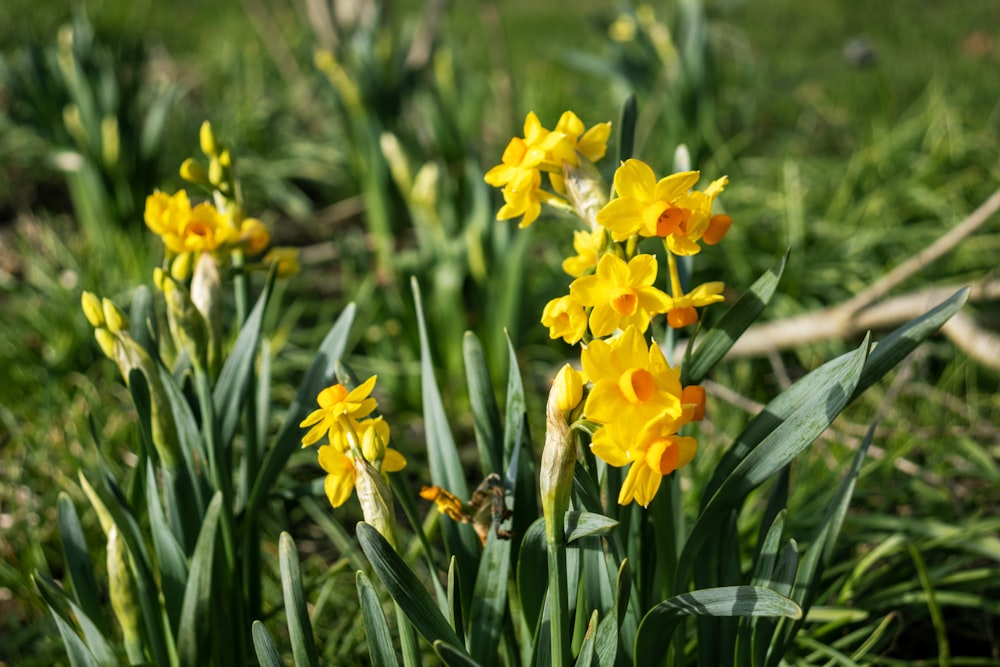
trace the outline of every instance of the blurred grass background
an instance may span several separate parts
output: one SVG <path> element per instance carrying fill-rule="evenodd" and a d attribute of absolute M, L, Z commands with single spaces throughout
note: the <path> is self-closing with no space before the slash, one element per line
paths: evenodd
<path fill-rule="evenodd" d="M 292 379 L 306 364 L 305 354 L 348 300 L 361 302 L 354 369 L 379 372 L 404 450 L 420 442 L 417 354 L 407 277 L 419 276 L 437 332 L 442 381 L 461 383 L 460 334 L 467 327 L 481 334 L 494 363 L 506 353 L 500 327 L 506 326 L 539 392 L 565 349 L 549 343 L 536 318 L 562 281 L 555 267 L 570 247 L 565 229 L 544 220 L 522 234 L 492 220 L 497 200 L 480 181 L 531 109 L 549 126 L 568 108 L 589 124 L 615 118 L 626 94 L 636 92 L 640 111 L 638 155 L 666 172 L 681 141 L 707 176 L 730 175 L 722 203 L 736 221 L 725 243 L 698 257 L 698 276 L 722 276 L 738 293 L 791 246 L 791 264 L 766 318 L 778 318 L 841 302 L 923 247 L 968 214 L 1000 184 L 1000 5 L 979 0 L 933 3 L 914 0 L 667 2 L 638 6 L 595 1 L 449 3 L 385 2 L 372 29 L 329 34 L 316 13 L 325 3 L 250 0 L 207 3 L 107 0 L 70 6 L 9 0 L 0 7 L 0 313 L 0 369 L 0 591 L 0 664 L 64 664 L 63 654 L 29 578 L 35 569 L 60 576 L 54 501 L 59 490 L 75 491 L 75 471 L 95 458 L 90 423 L 126 464 L 133 438 L 124 390 L 95 347 L 78 305 L 81 289 L 96 289 L 126 305 L 129 287 L 146 280 L 155 257 L 142 233 L 141 200 L 153 187 L 181 188 L 175 167 L 193 150 L 197 128 L 206 117 L 236 151 L 250 211 L 271 224 L 278 242 L 304 247 L 307 270 L 287 286 L 285 311 L 274 315 L 280 374 Z M 889 380 L 873 388 L 793 470 L 793 519 L 805 526 L 833 490 L 814 485 L 844 463 L 871 419 L 879 418 L 878 454 L 863 471 L 826 603 L 860 611 L 853 623 L 812 623 L 796 658 L 803 664 L 900 663 L 951 657 L 951 664 L 994 664 L 1000 657 L 1000 465 L 998 372 L 973 362 L 942 338 L 916 352 Z M 833 341 L 721 367 L 713 379 L 748 401 L 767 401 L 787 382 L 857 342 Z M 1000 234 L 995 220 L 949 255 L 928 267 L 905 288 L 980 279 L 998 266 Z M 319 580 L 319 611 L 353 600 L 350 566 L 332 557 L 319 532 L 303 567 Z M 748 417 L 715 395 L 697 467 L 704 472 Z M 363 659 L 356 617 L 324 613 L 332 629 L 326 657 L 343 665 Z M 361 89 L 360 113 L 313 63 L 317 48 L 330 48 Z M 96 114 L 88 126 L 84 91 L 60 78 L 57 54 L 75 20 L 73 43 Z M 426 62 L 405 66 L 427 20 L 435 48 Z M 409 187 L 425 164 L 435 164 L 432 198 Z M 996 303 L 969 306 L 986 328 L 1000 328 Z M 399 139 L 402 159 L 386 160 L 378 137 L 387 130 Z M 111 156 L 102 117 L 117 117 L 118 148 Z M 80 108 L 82 134 L 64 112 L 73 102 Z M 445 397 L 460 415 L 461 391 Z M 379 266 L 379 252 L 390 252 L 392 263 Z M 293 520 L 311 509 L 289 508 Z"/>

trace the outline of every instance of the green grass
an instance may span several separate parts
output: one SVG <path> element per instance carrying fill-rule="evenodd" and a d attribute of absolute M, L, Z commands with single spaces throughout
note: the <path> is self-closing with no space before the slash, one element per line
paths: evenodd
<path fill-rule="evenodd" d="M 797 3 L 771 0 L 759 3 L 706 3 L 716 78 L 714 132 L 703 135 L 705 175 L 728 173 L 732 183 L 721 200 L 736 222 L 726 242 L 698 260 L 698 275 L 718 275 L 739 291 L 791 246 L 791 266 L 766 317 L 778 318 L 833 304 L 855 294 L 969 213 L 999 184 L 1000 40 L 989 33 L 997 11 L 987 2 Z M 991 416 L 1000 410 L 997 372 L 977 365 L 939 339 L 854 406 L 843 423 L 796 463 L 793 504 L 803 528 L 824 502 L 811 485 L 848 460 L 859 431 L 878 415 L 881 457 L 866 464 L 839 549 L 841 566 L 830 575 L 828 604 L 847 604 L 868 612 L 868 618 L 842 627 L 816 628 L 811 638 L 821 645 L 844 641 L 849 655 L 887 618 L 886 632 L 856 660 L 879 664 L 935 659 L 946 636 L 951 656 L 998 658 L 1000 555 L 981 545 L 997 532 L 994 517 L 1000 504 L 997 435 Z M 0 390 L 0 529 L 5 534 L 0 562 L 0 664 L 51 664 L 64 660 L 28 577 L 36 568 L 60 575 L 54 515 L 56 492 L 74 489 L 76 469 L 94 459 L 87 417 L 122 452 L 134 438 L 126 419 L 128 400 L 109 364 L 100 359 L 79 309 L 79 290 L 96 288 L 115 297 L 148 274 L 149 258 L 136 253 L 135 241 L 122 239 L 118 248 L 95 248 L 74 229 L 62 180 L 48 166 L 44 146 L 30 131 L 2 124 L 0 188 L 5 271 L 0 274 L 0 364 L 9 377 Z M 307 362 L 294 354 L 316 340 L 344 299 L 370 296 L 381 288 L 364 277 L 369 245 L 357 217 L 327 225 L 316 212 L 359 192 L 342 127 L 328 118 L 329 104 L 317 92 L 325 82 L 311 69 L 312 45 L 300 14 L 275 9 L 280 38 L 301 77 L 290 81 L 269 54 L 244 3 L 104 3 L 88 12 L 102 35 L 141 35 L 162 55 L 156 62 L 186 88 L 164 138 L 163 188 L 179 186 L 172 167 L 190 152 L 198 123 L 209 116 L 244 156 L 250 205 L 279 226 L 278 236 L 299 244 L 342 238 L 340 261 L 313 267 L 290 290 L 296 309 L 282 319 L 291 359 L 278 369 L 289 380 Z M 548 124 L 572 107 L 588 124 L 616 116 L 624 89 L 601 75 L 581 71 L 571 52 L 612 57 L 601 23 L 613 17 L 603 2 L 578 2 L 570 14 L 560 4 L 520 1 L 449 13 L 443 26 L 464 97 L 480 106 L 461 117 L 470 146 L 488 169 L 531 108 Z M 405 290 L 362 318 L 358 366 L 396 378 L 392 413 L 407 417 L 403 447 L 419 442 L 414 335 L 401 329 L 409 297 Z M 303 567 L 320 582 L 310 595 L 323 619 L 333 619 L 327 658 L 363 655 L 354 618 L 337 612 L 353 603 L 349 569 L 323 570 L 343 555 L 298 507 L 290 509 L 309 553 Z M 535 365 L 524 369 L 530 387 L 540 388 L 565 350 L 549 344 L 535 321 L 555 281 L 531 275 L 514 341 Z M 905 288 L 977 279 L 995 267 L 1000 238 L 996 221 L 915 278 Z M 16 0 L 0 8 L 0 51 L 8 57 L 27 33 L 48 45 L 68 15 Z M 723 366 L 713 379 L 761 402 L 778 393 L 781 367 L 761 360 Z M 747 419 L 713 398 L 700 471 Z M 781 362 L 793 378 L 855 343 L 834 341 L 781 354 Z M 563 234 L 536 228 L 529 262 L 552 267 L 569 247 Z M 659 118 L 638 154 L 666 170 L 672 151 Z M 842 55 L 845 42 L 864 35 L 878 56 L 871 67 L 855 67 Z M 947 628 L 935 635 L 935 608 L 918 576 L 925 569 Z M 639 92 L 640 109 L 654 108 L 669 91 Z M 818 665 L 817 644 L 801 644 L 797 659 Z M 984 322 L 998 321 L 995 304 L 971 307 Z M 411 3 L 398 6 L 395 21 L 411 26 Z M 851 572 L 871 553 L 879 554 L 867 569 Z M 310 467 L 295 471 L 305 481 L 317 472 Z M 0 94 L 0 117 L 11 102 Z"/>

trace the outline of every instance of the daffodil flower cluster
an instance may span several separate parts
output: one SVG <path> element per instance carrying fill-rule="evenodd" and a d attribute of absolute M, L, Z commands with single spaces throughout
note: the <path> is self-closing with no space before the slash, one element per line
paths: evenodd
<path fill-rule="evenodd" d="M 581 158 L 594 162 L 604 156 L 611 127 L 610 123 L 597 124 L 586 131 L 583 122 L 572 111 L 567 111 L 560 118 L 554 130 L 546 130 L 534 113 L 529 113 L 524 124 L 524 137 L 513 137 L 503 152 L 501 164 L 494 167 L 485 174 L 487 184 L 501 188 L 505 203 L 498 213 L 498 219 L 503 220 L 521 217 L 519 227 L 528 227 L 539 217 L 542 202 L 562 209 L 568 206 L 566 199 L 567 190 L 563 175 L 563 164 L 576 166 Z M 551 191 L 542 188 L 542 171 L 547 173 Z"/>
<path fill-rule="evenodd" d="M 592 424 L 591 452 L 611 466 L 629 466 L 618 500 L 623 505 L 634 500 L 645 507 L 656 494 L 663 476 L 691 462 L 698 447 L 694 437 L 678 435 L 685 424 L 703 418 L 705 395 L 700 386 L 681 387 L 679 368 L 671 367 L 650 334 L 650 324 L 662 314 L 670 328 L 681 328 L 698 322 L 697 309 L 723 300 L 724 284 L 713 280 L 685 292 L 680 281 L 677 257 L 697 255 L 705 245 L 720 243 L 732 223 L 728 215 L 713 214 L 713 204 L 728 182 L 723 176 L 703 190 L 693 189 L 701 179 L 698 171 L 680 172 L 658 179 L 650 166 L 636 158 L 623 161 L 614 174 L 613 196 L 592 216 L 581 214 L 589 208 L 572 199 L 577 192 L 593 192 L 601 183 L 568 189 L 563 186 L 569 178 L 599 179 L 596 169 L 584 168 L 605 153 L 610 124 L 596 125 L 571 151 L 562 119 L 554 132 L 545 131 L 534 114 L 527 115 L 524 138 L 514 137 L 505 151 L 502 164 L 487 172 L 486 182 L 503 189 L 505 204 L 496 217 L 501 220 L 523 214 L 522 227 L 536 219 L 542 202 L 552 203 L 548 193 L 538 194 L 541 170 L 549 172 L 554 191 L 568 198 L 563 208 L 580 212 L 585 228 L 574 231 L 574 255 L 563 261 L 563 270 L 573 278 L 567 294 L 548 301 L 540 319 L 552 338 L 583 345 L 581 353 L 582 372 L 566 366 L 557 377 L 552 391 L 562 419 Z M 653 238 L 662 245 L 667 265 L 668 292 L 657 286 L 661 265 L 655 254 L 641 251 L 640 246 Z"/>
<path fill-rule="evenodd" d="M 350 497 L 355 488 L 361 489 L 362 478 L 369 474 L 370 466 L 383 473 L 398 472 L 406 466 L 406 460 L 398 451 L 389 447 L 390 431 L 388 423 L 380 416 L 371 416 L 377 406 L 376 399 L 370 395 L 378 376 L 373 376 L 350 391 L 341 383 L 324 388 L 317 396 L 318 409 L 314 410 L 300 423 L 300 427 L 309 429 L 302 439 L 302 447 L 314 445 L 325 437 L 329 443 L 318 448 L 318 459 L 321 467 L 327 473 L 324 484 L 325 491 L 331 505 L 336 508 L 344 504 Z M 363 509 L 367 512 L 363 498 Z"/>
<path fill-rule="evenodd" d="M 208 159 L 207 168 L 190 157 L 180 167 L 180 175 L 191 183 L 208 189 L 213 195 L 212 201 L 193 203 L 184 189 L 171 194 L 157 190 L 146 198 L 144 222 L 163 241 L 174 278 L 185 280 L 201 254 L 213 254 L 218 261 L 224 261 L 235 251 L 249 257 L 259 256 L 267 250 L 271 239 L 270 230 L 258 219 L 244 216 L 238 195 L 239 187 L 234 175 L 231 153 L 217 142 L 207 120 L 202 126 L 200 134 L 201 149 Z M 277 260 L 279 275 L 284 277 L 298 272 L 297 258 L 286 249 L 273 249 L 261 260 L 264 267 Z"/>

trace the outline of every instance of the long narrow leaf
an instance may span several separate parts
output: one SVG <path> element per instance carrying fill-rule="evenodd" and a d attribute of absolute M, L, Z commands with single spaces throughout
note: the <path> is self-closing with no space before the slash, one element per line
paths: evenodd
<path fill-rule="evenodd" d="M 398 667 L 398 662 L 391 635 L 380 601 L 370 581 L 363 571 L 358 570 L 356 574 L 356 583 L 369 654 L 373 665 L 389 667 Z"/>
<path fill-rule="evenodd" d="M 470 607 L 470 613 L 468 643 L 470 653 L 474 659 L 486 667 L 496 664 L 498 654 L 497 650 L 507 604 L 507 590 L 511 558 L 511 541 L 507 539 L 499 539 L 493 530 L 489 534 L 480 560 Z"/>
<path fill-rule="evenodd" d="M 479 663 L 474 660 L 459 648 L 440 640 L 433 642 L 434 651 L 447 667 L 481 667 Z"/>
<path fill-rule="evenodd" d="M 151 461 L 147 462 L 146 495 L 150 527 L 159 570 L 161 587 L 168 616 L 172 628 L 178 628 L 185 590 L 188 578 L 188 565 L 186 555 L 169 528 L 161 505 Z"/>
<path fill-rule="evenodd" d="M 78 515 L 70 497 L 64 492 L 60 492 L 58 498 L 58 520 L 67 570 L 76 602 L 80 607 L 94 622 L 99 627 L 106 630 L 106 625 L 98 592 L 96 580 L 86 541 Z"/>
<path fill-rule="evenodd" d="M 428 335 L 418 282 L 414 278 L 411 283 L 418 324 L 421 353 L 421 379 L 424 421 L 426 430 L 427 448 L 431 477 L 434 484 L 445 488 L 460 498 L 469 498 L 468 486 L 455 443 L 447 419 L 435 376 Z M 476 571 L 478 544 L 473 531 L 461 527 L 454 521 L 446 517 L 441 517 L 441 526 L 447 552 L 457 557 L 463 590 L 472 590 L 474 585 L 473 578 Z"/>
<path fill-rule="evenodd" d="M 375 573 L 386 587 L 392 597 L 410 620 L 416 630 L 427 640 L 432 643 L 439 640 L 456 647 L 463 644 L 442 614 L 417 577 L 376 529 L 363 522 L 358 524 L 356 532 L 359 542 Z"/>
<path fill-rule="evenodd" d="M 180 663 L 183 667 L 191 667 L 202 664 L 206 661 L 206 656 L 200 651 L 212 623 L 208 614 L 211 600 L 213 565 L 220 513 L 222 506 L 222 493 L 217 492 L 210 503 L 196 544 L 184 597 L 178 635 L 177 646 Z"/>
<path fill-rule="evenodd" d="M 284 667 L 284 663 L 271 635 L 261 621 L 258 620 L 253 622 L 252 629 L 252 635 L 255 651 L 260 667 Z"/>
<path fill-rule="evenodd" d="M 492 380 L 481 343 L 474 333 L 470 331 L 465 333 L 463 345 L 467 381 L 470 401 L 483 475 L 503 470 L 503 441 L 499 410 L 493 390 Z"/>
<path fill-rule="evenodd" d="M 598 613 L 595 609 L 591 615 L 584 638 L 580 646 L 576 662 L 576 667 L 594 667 L 599 664 L 595 652 L 595 643 L 598 627 Z"/>
<path fill-rule="evenodd" d="M 279 538 L 279 562 L 284 603 L 288 629 L 296 667 L 318 667 L 318 658 L 302 585 L 297 552 L 291 536 L 286 532 L 282 532 Z"/>
<path fill-rule="evenodd" d="M 106 638 L 106 632 L 96 626 L 89 616 L 52 581 L 41 575 L 35 575 L 35 582 L 58 624 L 61 637 L 72 662 L 75 654 L 77 659 L 81 659 L 87 664 L 93 664 L 99 667 L 117 667 L 118 663 L 113 650 Z M 73 628 L 74 619 L 83 632 L 83 640 L 78 647 L 75 642 L 81 640 Z M 72 617 L 65 614 L 63 609 L 67 609 L 72 613 Z M 78 651 L 82 645 L 83 651 Z"/>
<path fill-rule="evenodd" d="M 738 447 L 745 453 L 738 461 L 732 459 L 730 469 L 706 504 L 692 530 L 679 561 L 677 581 L 677 590 L 683 589 L 692 566 L 703 545 L 716 530 L 718 522 L 725 512 L 737 509 L 751 491 L 793 459 L 825 430 L 846 404 L 856 385 L 865 361 L 868 344 L 867 338 L 857 351 L 840 357 L 815 370 L 783 393 L 784 401 L 795 406 L 793 410 L 782 409 L 772 412 L 769 405 L 737 439 L 727 456 Z M 765 421 L 770 428 L 750 428 Z"/>
<path fill-rule="evenodd" d="M 663 664 L 666 654 L 663 638 L 672 637 L 677 626 L 685 616 L 770 616 L 800 618 L 803 612 L 794 601 L 767 589 L 749 586 L 731 586 L 709 589 L 703 589 L 675 596 L 658 604 L 647 613 L 640 624 L 636 638 L 634 664 L 638 666 Z"/>
<path fill-rule="evenodd" d="M 241 414 L 256 356 L 257 347 L 263 321 L 264 311 L 270 298 L 276 274 L 272 270 L 254 307 L 248 316 L 230 352 L 215 384 L 212 400 L 219 427 L 220 446 L 224 448 L 228 447 L 236 430 Z"/>

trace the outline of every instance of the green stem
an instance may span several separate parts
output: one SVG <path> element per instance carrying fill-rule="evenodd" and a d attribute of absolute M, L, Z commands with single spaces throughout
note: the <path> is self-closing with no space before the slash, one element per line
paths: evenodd
<path fill-rule="evenodd" d="M 570 641 L 570 626 L 568 592 L 568 584 L 566 576 L 566 560 L 565 543 L 562 526 L 557 530 L 559 539 L 549 540 L 547 549 L 548 559 L 551 661 L 552 667 L 563 667 L 569 664 L 571 656 Z"/>

